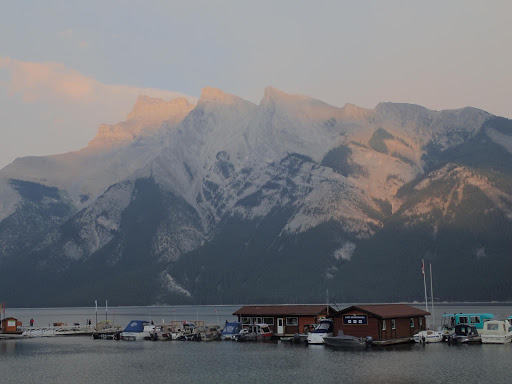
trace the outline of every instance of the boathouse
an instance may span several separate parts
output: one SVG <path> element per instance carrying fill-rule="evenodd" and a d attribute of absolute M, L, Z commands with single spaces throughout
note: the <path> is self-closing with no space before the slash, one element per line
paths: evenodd
<path fill-rule="evenodd" d="M 7 317 L 1 321 L 1 325 L 2 333 L 20 333 L 19 329 L 17 328 L 22 326 L 22 322 L 17 320 L 16 318 L 11 317 Z"/>
<path fill-rule="evenodd" d="M 357 337 L 364 337 L 371 336 L 375 344 L 379 345 L 393 344 L 411 341 L 414 334 L 426 329 L 426 316 L 431 314 L 430 313 L 406 304 L 385 304 L 381 305 L 355 305 L 342 310 L 333 315 L 334 322 L 335 334 L 342 330 L 345 335 L 349 335 Z"/>
<path fill-rule="evenodd" d="M 325 305 L 263 305 L 259 306 L 244 306 L 232 314 L 238 317 L 238 321 L 245 325 L 263 323 L 267 323 L 275 336 L 291 336 L 297 333 L 302 333 L 305 326 L 318 323 L 320 319 L 333 314 L 336 312 L 333 308 Z"/>

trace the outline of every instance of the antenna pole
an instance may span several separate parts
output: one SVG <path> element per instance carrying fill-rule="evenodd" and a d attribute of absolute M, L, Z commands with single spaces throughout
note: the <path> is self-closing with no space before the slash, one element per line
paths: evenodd
<path fill-rule="evenodd" d="M 426 285 L 425 274 L 424 261 L 422 258 L 422 272 L 424 281 L 425 299 L 426 312 L 428 312 L 428 305 L 427 292 Z M 427 330 L 428 328 L 428 318 L 426 318 L 427 320 Z"/>
<path fill-rule="evenodd" d="M 432 317 L 432 327 L 434 331 L 435 329 L 435 325 L 434 306 L 434 299 L 433 288 L 432 277 L 432 273 L 431 262 L 430 265 L 430 270 L 431 288 L 431 299 Z"/>

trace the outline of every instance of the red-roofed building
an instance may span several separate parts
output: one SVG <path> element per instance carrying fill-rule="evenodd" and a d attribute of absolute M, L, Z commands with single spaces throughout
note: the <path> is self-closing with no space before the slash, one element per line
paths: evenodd
<path fill-rule="evenodd" d="M 430 313 L 406 304 L 381 304 L 377 305 L 355 305 L 342 310 L 333 315 L 335 331 L 336 335 L 341 329 L 345 335 L 349 335 L 357 337 L 364 337 L 371 336 L 375 344 L 393 344 L 403 342 L 411 341 L 414 334 L 422 330 L 426 330 L 426 321 L 425 316 L 430 315 Z"/>
<path fill-rule="evenodd" d="M 269 325 L 275 336 L 291 336 L 297 333 L 302 333 L 305 325 L 313 324 L 317 324 L 321 318 L 334 314 L 336 311 L 331 307 L 324 305 L 263 305 L 259 306 L 245 306 L 233 313 L 243 325 L 255 324 L 260 323 L 265 323 Z"/>

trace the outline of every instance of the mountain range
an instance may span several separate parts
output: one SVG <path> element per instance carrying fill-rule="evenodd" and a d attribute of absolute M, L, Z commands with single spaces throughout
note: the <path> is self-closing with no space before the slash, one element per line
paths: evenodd
<path fill-rule="evenodd" d="M 413 104 L 381 103 L 371 110 L 348 104 L 341 108 L 301 95 L 293 95 L 268 87 L 259 105 L 214 88 L 204 88 L 199 99 L 177 98 L 167 101 L 141 95 L 124 122 L 100 126 L 96 137 L 80 151 L 50 156 L 18 158 L 0 171 L 0 298 L 16 306 L 89 306 L 94 299 L 107 299 L 114 305 L 183 304 L 290 303 L 325 302 L 326 296 L 339 302 L 371 302 L 422 301 L 423 295 L 422 260 L 432 264 L 437 300 L 484 301 L 512 299 L 512 144 L 512 121 L 474 108 L 434 111 Z"/>

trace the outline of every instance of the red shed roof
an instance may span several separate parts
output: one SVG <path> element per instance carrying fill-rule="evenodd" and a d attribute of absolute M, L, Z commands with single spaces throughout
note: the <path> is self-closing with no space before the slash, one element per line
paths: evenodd
<path fill-rule="evenodd" d="M 375 316 L 381 318 L 391 318 L 414 317 L 418 317 L 430 315 L 430 312 L 425 311 L 406 304 L 380 304 L 376 305 L 357 305 L 349 307 L 338 312 L 336 315 L 337 316 L 348 313 L 355 310 L 359 310 Z"/>
<path fill-rule="evenodd" d="M 266 315 L 270 316 L 291 315 L 319 315 L 326 312 L 326 305 L 263 305 L 259 306 L 245 306 L 234 312 L 233 315 L 237 315 L 262 316 Z M 329 313 L 332 314 L 336 312 L 332 307 L 329 307 Z"/>

